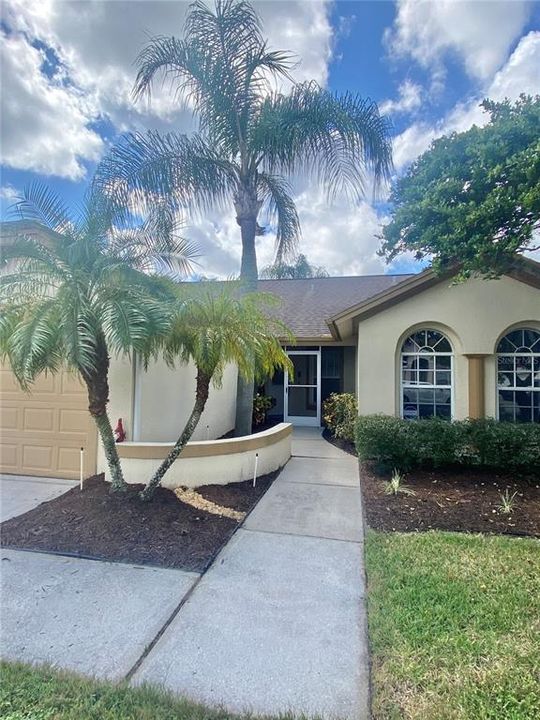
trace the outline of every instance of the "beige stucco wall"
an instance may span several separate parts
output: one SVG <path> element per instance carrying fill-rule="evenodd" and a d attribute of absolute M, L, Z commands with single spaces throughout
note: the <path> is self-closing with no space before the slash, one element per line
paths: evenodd
<path fill-rule="evenodd" d="M 181 365 L 171 370 L 162 360 L 152 364 L 146 371 L 142 367 L 137 367 L 135 382 L 135 397 L 138 410 L 133 439 L 141 441 L 160 441 L 165 442 L 177 439 L 191 412 L 195 398 L 196 372 L 194 365 Z M 235 367 L 229 365 L 224 372 L 221 387 L 212 386 L 204 412 L 193 436 L 193 440 L 217 439 L 233 429 L 235 424 L 235 412 L 237 371 Z"/>
<path fill-rule="evenodd" d="M 195 370 L 193 366 L 180 366 L 171 371 L 162 361 L 151 364 L 146 372 L 141 366 L 135 371 L 131 360 L 125 356 L 111 358 L 110 371 L 110 399 L 107 411 L 114 427 L 118 419 L 122 417 L 128 440 L 168 442 L 176 439 L 190 413 L 195 397 Z M 211 387 L 208 402 L 200 422 L 194 434 L 193 440 L 207 439 L 207 428 L 208 424 L 208 439 L 215 439 L 225 434 L 234 427 L 235 414 L 236 368 L 229 365 L 224 373 L 222 388 Z"/>
<path fill-rule="evenodd" d="M 271 429 L 254 435 L 232 440 L 189 442 L 186 449 L 192 449 L 196 457 L 179 457 L 166 474 L 162 483 L 163 487 L 173 489 L 180 486 L 197 487 L 209 484 L 224 484 L 253 480 L 257 453 L 257 478 L 279 469 L 287 463 L 291 455 L 291 426 L 283 423 Z M 126 481 L 130 483 L 146 483 L 162 462 L 163 452 L 169 449 L 171 445 L 156 443 L 128 443 L 121 449 L 128 453 L 133 449 L 151 457 L 122 457 L 121 461 Z M 104 472 L 107 480 L 111 481 L 105 461 L 101 457 L 98 472 Z M 229 452 L 232 446 L 238 452 Z M 221 448 L 223 454 L 214 454 Z"/>
<path fill-rule="evenodd" d="M 411 332 L 422 327 L 438 329 L 445 333 L 452 343 L 454 352 L 454 419 L 460 419 L 468 417 L 468 361 L 465 354 L 486 354 L 485 379 L 486 416 L 496 416 L 496 380 L 494 352 L 499 338 L 516 325 L 540 327 L 540 290 L 508 277 L 497 280 L 471 280 L 463 284 L 451 285 L 447 280 L 359 323 L 358 340 L 357 389 L 360 414 L 378 413 L 399 414 L 399 391 L 400 385 L 398 357 L 403 340 Z"/>

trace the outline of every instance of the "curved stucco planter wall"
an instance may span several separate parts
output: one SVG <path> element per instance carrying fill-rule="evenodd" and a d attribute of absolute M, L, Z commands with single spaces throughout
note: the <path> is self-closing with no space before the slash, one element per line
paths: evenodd
<path fill-rule="evenodd" d="M 291 456 L 291 442 L 292 426 L 287 423 L 281 423 L 271 429 L 245 437 L 221 440 L 197 441 L 188 443 L 182 454 L 168 471 L 162 483 L 163 487 L 174 489 L 179 486 L 194 487 L 211 484 L 226 484 L 253 479 L 256 457 L 258 453 L 258 477 L 284 466 Z M 127 483 L 145 483 L 158 467 L 172 446 L 172 443 L 140 442 L 128 442 L 117 445 Z M 105 472 L 105 477 L 110 480 L 102 455 L 99 459 L 99 471 Z"/>

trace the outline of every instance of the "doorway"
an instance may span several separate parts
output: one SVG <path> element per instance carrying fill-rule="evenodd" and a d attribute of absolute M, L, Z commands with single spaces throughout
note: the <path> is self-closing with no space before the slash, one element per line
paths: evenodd
<path fill-rule="evenodd" d="M 285 372 L 284 385 L 284 421 L 295 425 L 320 427 L 321 387 L 321 354 L 320 350 L 313 351 L 309 350 L 291 350 L 287 352 L 294 368 L 294 373 L 290 375 L 288 371 Z"/>

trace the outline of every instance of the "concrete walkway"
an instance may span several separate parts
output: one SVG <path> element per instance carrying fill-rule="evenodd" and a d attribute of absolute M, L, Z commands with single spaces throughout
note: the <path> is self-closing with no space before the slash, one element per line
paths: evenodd
<path fill-rule="evenodd" d="M 27 512 L 41 503 L 53 499 L 66 492 L 72 487 L 77 484 L 76 481 L 28 476 L 17 476 L 0 474 L 0 522 L 4 521 Z"/>
<path fill-rule="evenodd" d="M 176 616 L 136 669 L 131 682 L 160 684 L 190 698 L 221 705 L 231 710 L 273 714 L 287 712 L 362 720 L 368 717 L 368 664 L 364 588 L 362 516 L 357 461 L 324 441 L 317 430 L 300 429 L 294 434 L 293 457 L 276 481 L 194 589 Z"/>

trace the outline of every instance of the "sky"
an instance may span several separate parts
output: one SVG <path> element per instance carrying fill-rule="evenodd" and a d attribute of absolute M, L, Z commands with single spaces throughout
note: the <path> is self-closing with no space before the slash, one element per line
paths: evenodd
<path fill-rule="evenodd" d="M 486 96 L 496 100 L 540 93 L 540 2 L 516 0 L 371 0 L 359 1 L 300 0 L 254 1 L 271 47 L 293 51 L 299 60 L 293 74 L 296 81 L 313 80 L 337 93 L 349 91 L 376 101 L 393 124 L 393 150 L 396 176 L 402 173 L 435 137 L 486 122 L 478 103 Z M 174 0 L 2 0 L 0 71 L 1 75 L 0 210 L 2 219 L 11 219 L 10 208 L 22 189 L 33 180 L 43 180 L 73 206 L 81 200 L 97 163 L 120 133 L 136 129 L 190 132 L 194 119 L 177 105 L 169 87 L 160 88 L 149 102 L 132 103 L 131 90 L 135 74 L 134 60 L 151 35 L 181 35 L 187 3 Z M 364 201 L 354 204 L 340 196 L 329 205 L 323 189 L 301 176 L 292 180 L 303 232 L 298 250 L 336 276 L 415 271 L 414 262 L 405 256 L 388 265 L 377 254 L 382 226 L 389 221 L 389 208 L 368 191 Z M 188 220 L 184 233 L 198 244 L 200 255 L 197 273 L 227 278 L 239 273 L 240 251 L 239 229 L 231 212 L 217 211 L 196 222 Z M 272 262 L 273 240 L 271 231 L 258 240 L 259 266 Z"/>

